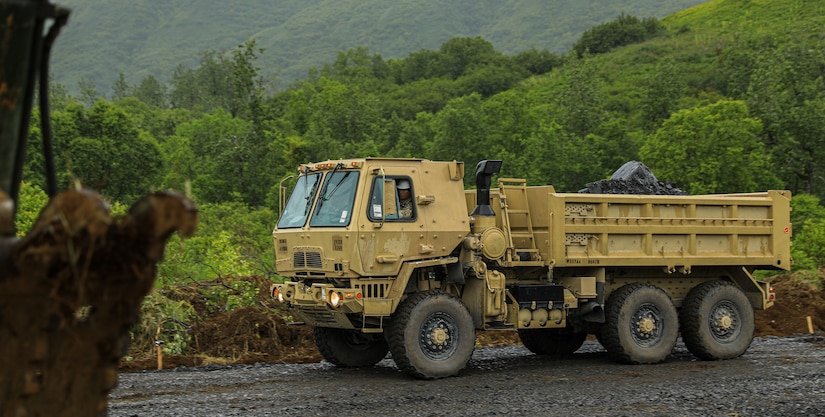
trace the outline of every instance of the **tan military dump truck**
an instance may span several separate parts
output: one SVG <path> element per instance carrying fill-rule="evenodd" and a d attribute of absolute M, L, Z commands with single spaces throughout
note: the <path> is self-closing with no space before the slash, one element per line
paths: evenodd
<path fill-rule="evenodd" d="M 455 375 L 468 363 L 474 349 L 476 330 L 515 329 L 528 350 L 544 356 L 576 352 L 588 334 L 594 334 L 612 357 L 621 362 L 647 364 L 663 361 L 673 348 L 680 333 L 688 349 L 700 359 L 713 360 L 739 357 L 750 345 L 754 330 L 754 309 L 766 309 L 774 303 L 773 289 L 752 277 L 755 269 L 791 269 L 789 191 L 744 194 L 677 196 L 572 194 L 555 192 L 553 186 L 527 186 L 523 179 L 498 178 L 497 188 L 490 187 L 503 162 L 485 159 L 476 166 L 476 190 L 463 190 L 464 166 L 461 162 L 437 162 L 421 159 L 366 158 L 329 161 L 304 165 L 273 233 L 279 274 L 288 279 L 272 288 L 274 296 L 288 307 L 295 320 L 313 326 L 316 345 L 327 361 L 342 367 L 373 366 L 389 352 L 400 369 L 418 378 L 431 379 Z"/>

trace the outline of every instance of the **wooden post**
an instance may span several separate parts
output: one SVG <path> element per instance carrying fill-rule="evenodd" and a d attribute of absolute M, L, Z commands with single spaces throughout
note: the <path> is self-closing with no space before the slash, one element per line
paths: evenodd
<path fill-rule="evenodd" d="M 807 322 L 809 333 L 812 334 L 814 333 L 813 325 L 811 316 L 807 316 Z"/>
<path fill-rule="evenodd" d="M 162 371 L 163 367 L 163 357 L 162 346 L 164 343 L 164 341 L 160 340 L 160 336 L 162 328 L 162 323 L 157 328 L 155 346 L 156 344 L 157 356 L 157 369 Z"/>
<path fill-rule="evenodd" d="M 157 354 L 157 367 L 158 371 L 163 369 L 163 355 L 162 346 L 164 342 L 160 340 L 158 340 L 154 343 L 156 344 Z"/>

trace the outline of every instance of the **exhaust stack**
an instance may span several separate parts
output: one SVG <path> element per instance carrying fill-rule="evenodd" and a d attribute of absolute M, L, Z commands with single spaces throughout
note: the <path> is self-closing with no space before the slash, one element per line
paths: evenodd
<path fill-rule="evenodd" d="M 482 160 L 477 164 L 476 171 L 477 204 L 470 215 L 475 218 L 474 228 L 477 234 L 487 229 L 495 225 L 495 215 L 493 210 L 490 206 L 490 192 L 492 176 L 500 172 L 502 164 L 502 160 Z"/>

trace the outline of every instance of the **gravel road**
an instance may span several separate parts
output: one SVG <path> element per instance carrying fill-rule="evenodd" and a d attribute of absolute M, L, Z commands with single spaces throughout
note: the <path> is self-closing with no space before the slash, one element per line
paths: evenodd
<path fill-rule="evenodd" d="M 622 365 L 612 362 L 598 342 L 589 341 L 574 355 L 563 359 L 535 356 L 522 346 L 489 347 L 476 349 L 471 362 L 459 377 L 430 381 L 415 380 L 397 370 L 391 359 L 385 359 L 375 367 L 366 369 L 340 369 L 326 362 L 311 364 L 267 364 L 203 367 L 121 374 L 119 386 L 110 395 L 109 416 L 447 416 L 724 416 L 728 417 L 769 416 L 825 416 L 825 337 L 820 335 L 756 338 L 747 353 L 738 359 L 713 362 L 698 361 L 688 353 L 681 340 L 665 362 L 657 365 Z"/>

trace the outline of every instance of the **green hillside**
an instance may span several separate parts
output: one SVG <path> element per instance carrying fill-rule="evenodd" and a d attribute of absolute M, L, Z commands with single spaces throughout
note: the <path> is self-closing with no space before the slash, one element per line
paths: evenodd
<path fill-rule="evenodd" d="M 199 63 L 197 53 L 190 56 L 194 65 L 166 85 L 130 83 L 112 101 L 80 96 L 76 102 L 59 89 L 53 89 L 54 146 L 60 187 L 78 183 L 90 186 L 115 202 L 130 202 L 150 189 L 189 190 L 204 214 L 197 238 L 172 246 L 160 271 L 164 280 L 273 273 L 270 233 L 279 212 L 279 185 L 303 163 L 348 157 L 381 156 L 463 161 L 470 166 L 485 158 L 503 160 L 502 177 L 526 178 L 530 185 L 553 184 L 558 191 L 576 192 L 590 182 L 605 178 L 630 159 L 644 162 L 658 178 L 692 194 L 750 192 L 784 188 L 793 192 L 794 269 L 816 272 L 825 259 L 825 131 L 825 47 L 822 40 L 825 6 L 821 0 L 714 0 L 657 20 L 624 15 L 585 29 L 570 53 L 559 55 L 535 51 L 505 55 L 481 37 L 453 37 L 436 47 L 389 59 L 363 47 L 337 54 L 311 76 L 275 91 L 260 83 L 269 51 L 260 56 L 249 42 L 224 56 Z M 40 128 L 33 122 L 24 196 L 36 196 L 43 185 Z M 468 169 L 465 184 L 472 187 L 472 169 Z M 123 57 L 140 55 L 132 50 Z"/>
<path fill-rule="evenodd" d="M 362 45 L 386 58 L 400 58 L 420 49 L 436 49 L 444 42 L 456 36 L 480 36 L 492 42 L 498 51 L 511 54 L 534 48 L 559 53 L 567 50 L 587 28 L 614 18 L 621 13 L 639 16 L 661 17 L 699 3 L 704 0 L 476 0 L 457 0 L 446 2 L 403 0 L 388 2 L 373 0 L 297 0 L 225 2 L 212 0 L 134 1 L 65 0 L 57 2 L 72 9 L 70 23 L 59 38 L 54 51 L 52 67 L 56 80 L 74 90 L 81 77 L 92 81 L 100 92 L 108 94 L 119 73 L 123 73 L 127 82 L 134 85 L 149 74 L 167 82 L 176 66 L 195 67 L 199 62 L 199 53 L 206 50 L 226 51 L 253 37 L 266 50 L 259 61 L 264 70 L 263 75 L 282 88 L 295 79 L 305 77 L 308 69 L 333 60 L 337 52 Z"/>

